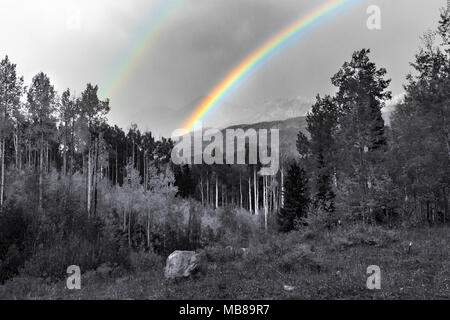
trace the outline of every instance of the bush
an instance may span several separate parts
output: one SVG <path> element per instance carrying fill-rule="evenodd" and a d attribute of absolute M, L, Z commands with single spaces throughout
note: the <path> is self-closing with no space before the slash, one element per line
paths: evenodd
<path fill-rule="evenodd" d="M 398 237 L 394 231 L 386 229 L 380 226 L 360 224 L 355 224 L 336 230 L 329 234 L 329 240 L 334 248 L 338 250 L 342 250 L 349 247 L 361 245 L 367 246 L 384 247 L 398 240 Z"/>
<path fill-rule="evenodd" d="M 132 270 L 140 272 L 145 272 L 157 270 L 161 270 L 164 266 L 165 263 L 163 257 L 156 254 L 152 249 L 147 252 L 143 251 L 133 252 L 130 255 L 130 262 Z"/>
<path fill-rule="evenodd" d="M 303 244 L 296 246 L 286 253 L 281 256 L 277 263 L 280 270 L 287 272 L 294 272 L 299 271 L 304 268 L 315 271 L 321 271 L 322 267 L 322 263 L 318 260 L 312 250 L 311 246 Z"/>
<path fill-rule="evenodd" d="M 394 231 L 386 229 L 380 226 L 372 225 L 364 225 L 360 224 L 349 230 L 348 235 L 348 239 L 353 242 L 360 245 L 367 245 L 379 247 L 384 247 L 398 240 L 398 235 Z"/>
<path fill-rule="evenodd" d="M 220 225 L 219 230 L 220 237 L 219 242 L 225 246 L 229 245 L 235 247 L 248 247 L 250 240 L 259 230 L 258 217 L 250 214 L 242 209 L 228 207 L 219 211 L 219 221 Z"/>
<path fill-rule="evenodd" d="M 0 262 L 0 283 L 12 277 L 18 273 L 20 267 L 23 266 L 25 259 L 24 254 L 19 251 L 15 244 L 9 247 L 9 248 L 6 254 L 1 258 L 3 258 Z"/>
<path fill-rule="evenodd" d="M 66 271 L 68 266 L 73 265 L 79 266 L 82 272 L 96 269 L 103 264 L 108 262 L 129 268 L 129 259 L 127 249 L 117 247 L 114 243 L 105 241 L 91 242 L 85 239 L 74 236 L 60 243 L 56 243 L 49 247 L 39 249 L 25 264 L 21 272 L 26 276 L 48 278 L 53 281 L 60 279 L 66 276 Z"/>
<path fill-rule="evenodd" d="M 0 283 L 17 274 L 19 270 L 23 265 L 29 254 L 26 243 L 28 238 L 26 238 L 31 236 L 31 220 L 24 214 L 22 210 L 14 207 L 10 204 L 9 206 L 4 208 L 3 212 L 0 216 Z"/>
<path fill-rule="evenodd" d="M 209 246 L 205 248 L 205 252 L 207 260 L 210 262 L 219 262 L 223 263 L 233 261 L 238 258 L 243 256 L 243 251 L 239 248 L 234 248 L 230 246 L 225 247 L 216 245 L 214 246 Z"/>
<path fill-rule="evenodd" d="M 331 213 L 325 210 L 319 209 L 312 209 L 308 211 L 308 216 L 301 221 L 307 225 L 309 230 L 318 234 L 323 232 L 326 230 L 330 230 L 340 225 L 343 218 L 338 212 Z"/>
<path fill-rule="evenodd" d="M 270 272 L 276 271 L 286 273 L 293 273 L 305 270 L 319 272 L 326 269 L 326 265 L 320 253 L 315 250 L 314 246 L 307 243 L 303 232 L 299 231 L 294 231 L 287 233 L 280 233 L 266 234 L 252 239 L 248 252 L 245 258 L 245 262 L 247 266 L 253 268 L 257 266 L 270 269 Z"/>
<path fill-rule="evenodd" d="M 10 300 L 17 299 L 24 299 L 35 298 L 41 296 L 48 295 L 48 299 L 52 299 L 51 293 L 53 292 L 49 283 L 41 278 L 19 276 L 7 281 L 4 285 L 0 286 L 0 299 L 6 299 Z"/>

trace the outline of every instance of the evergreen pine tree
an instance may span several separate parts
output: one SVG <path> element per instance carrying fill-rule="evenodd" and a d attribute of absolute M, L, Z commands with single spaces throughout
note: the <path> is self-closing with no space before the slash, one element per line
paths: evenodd
<path fill-rule="evenodd" d="M 293 230 L 298 222 L 303 218 L 306 218 L 309 201 L 307 190 L 308 179 L 305 171 L 295 161 L 289 167 L 284 185 L 284 206 L 280 211 L 277 218 L 280 231 L 287 232 Z"/>
<path fill-rule="evenodd" d="M 195 187 L 195 185 L 192 174 L 192 170 L 188 164 L 184 164 L 186 165 L 180 166 L 175 168 L 175 186 L 179 187 L 178 188 L 178 193 L 176 194 L 182 197 L 182 198 L 186 198 L 190 197 L 194 195 Z"/>
<path fill-rule="evenodd" d="M 315 208 L 329 212 L 334 211 L 334 206 L 333 175 L 335 172 L 335 165 L 336 143 L 334 136 L 337 127 L 338 111 L 337 105 L 333 99 L 329 96 L 322 97 L 316 96 L 316 103 L 312 106 L 312 110 L 307 114 L 307 129 L 311 136 L 311 140 L 309 146 L 312 157 L 313 185 L 314 192 L 313 203 Z"/>
<path fill-rule="evenodd" d="M 387 181 L 386 164 L 387 141 L 384 130 L 384 121 L 380 113 L 385 101 L 391 98 L 391 92 L 387 90 L 390 80 L 385 78 L 387 71 L 383 68 L 377 68 L 376 64 L 370 61 L 369 56 L 370 50 L 363 49 L 354 53 L 350 62 L 345 62 L 341 69 L 332 77 L 332 82 L 338 89 L 335 100 L 339 109 L 338 126 L 336 132 L 336 138 L 339 170 L 338 174 L 339 200 L 340 208 L 342 212 L 361 216 L 364 220 L 369 221 L 373 218 L 374 211 L 386 205 L 383 200 L 380 204 L 377 190 L 382 190 Z"/>

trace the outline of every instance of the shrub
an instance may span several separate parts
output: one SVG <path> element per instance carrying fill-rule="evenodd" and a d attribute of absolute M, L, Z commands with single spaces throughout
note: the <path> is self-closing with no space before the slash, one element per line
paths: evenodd
<path fill-rule="evenodd" d="M 161 270 L 164 266 L 164 261 L 163 257 L 159 256 L 152 249 L 147 252 L 141 250 L 137 252 L 132 252 L 130 255 L 130 260 L 131 268 L 135 271 L 144 272 L 157 270 Z"/>
<path fill-rule="evenodd" d="M 53 281 L 60 279 L 66 276 L 67 267 L 71 265 L 76 265 L 80 267 L 82 272 L 96 269 L 104 263 L 108 262 L 117 264 L 125 267 L 129 267 L 129 259 L 127 249 L 117 247 L 114 243 L 105 241 L 91 242 L 83 238 L 74 236 L 60 243 L 54 243 L 51 247 L 40 248 L 25 264 L 22 271 L 22 275 L 29 276 L 47 278 Z"/>
<path fill-rule="evenodd" d="M 4 208 L 3 212 L 0 216 L 0 283 L 17 274 L 20 267 L 22 267 L 29 254 L 26 243 L 29 236 L 31 236 L 31 222 L 30 218 L 26 216 L 20 208 L 15 208 L 11 203 L 9 206 Z"/>
<path fill-rule="evenodd" d="M 398 237 L 394 231 L 386 229 L 380 226 L 360 224 L 353 224 L 337 230 L 329 234 L 329 240 L 335 249 L 340 250 L 350 247 L 360 245 L 382 247 L 384 247 L 398 240 Z"/>
<path fill-rule="evenodd" d="M 359 224 L 350 229 L 348 233 L 348 239 L 353 242 L 362 245 L 368 245 L 380 247 L 384 247 L 389 244 L 398 240 L 398 235 L 394 231 L 386 229 L 380 226 L 372 225 L 365 225 Z"/>
<path fill-rule="evenodd" d="M 225 247 L 216 245 L 214 246 L 209 246 L 205 248 L 205 253 L 206 257 L 209 262 L 220 262 L 222 263 L 232 261 L 239 257 L 242 257 L 243 254 L 241 248 L 234 248 L 230 246 Z"/>
<path fill-rule="evenodd" d="M 278 233 L 268 234 L 253 238 L 250 244 L 245 260 L 248 267 L 260 266 L 262 268 L 269 268 L 271 273 L 274 270 L 285 273 L 292 272 L 298 272 L 302 270 L 310 270 L 316 272 L 322 271 L 326 266 L 323 259 L 313 246 L 307 243 L 304 238 L 303 232 L 299 231 L 295 231 L 288 233 Z"/>
<path fill-rule="evenodd" d="M 277 263 L 278 267 L 283 271 L 288 272 L 294 272 L 299 271 L 304 268 L 315 271 L 321 271 L 322 267 L 322 263 L 318 260 L 309 245 L 302 244 L 296 246 L 286 253 L 281 256 Z"/>
<path fill-rule="evenodd" d="M 48 295 L 52 292 L 51 287 L 48 282 L 41 278 L 19 276 L 7 281 L 4 285 L 0 286 L 0 299 L 6 299 L 10 300 L 14 299 L 18 299 L 35 298 L 41 296 Z M 50 300 L 53 297 L 49 296 Z"/>
<path fill-rule="evenodd" d="M 250 214 L 246 211 L 235 208 L 228 207 L 219 211 L 219 220 L 220 226 L 219 230 L 220 238 L 219 242 L 220 242 L 225 246 L 230 245 L 234 247 L 247 247 L 251 238 L 256 234 L 259 229 L 258 217 Z"/>

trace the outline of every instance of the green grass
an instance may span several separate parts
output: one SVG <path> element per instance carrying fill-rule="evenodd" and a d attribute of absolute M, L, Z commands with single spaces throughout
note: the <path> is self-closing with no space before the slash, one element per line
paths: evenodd
<path fill-rule="evenodd" d="M 106 275 L 93 271 L 82 274 L 82 289 L 72 291 L 65 288 L 65 281 L 49 283 L 42 279 L 17 277 L 0 286 L 0 299 L 450 299 L 450 227 L 387 231 L 377 227 L 363 228 L 359 226 L 351 228 L 345 228 L 318 234 L 310 232 L 299 232 L 286 235 L 266 235 L 250 242 L 248 257 L 225 254 L 225 249 L 218 247 L 210 249 L 208 270 L 205 275 L 199 275 L 194 278 L 173 282 L 165 281 L 163 275 L 163 262 L 155 265 L 147 271 L 137 271 L 131 272 L 119 271 L 111 275 Z M 381 290 L 367 290 L 366 285 L 367 275 L 366 270 L 369 265 L 378 265 L 381 269 Z M 283 290 L 283 285 L 295 286 L 294 290 L 290 292 Z M 409 252 L 409 242 L 413 243 Z"/>

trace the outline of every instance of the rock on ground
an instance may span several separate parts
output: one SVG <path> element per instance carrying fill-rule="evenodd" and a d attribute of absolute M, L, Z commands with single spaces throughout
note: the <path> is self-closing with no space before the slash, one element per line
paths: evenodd
<path fill-rule="evenodd" d="M 193 251 L 181 251 L 177 250 L 170 254 L 166 261 L 165 274 L 165 279 L 175 279 L 188 277 L 200 271 L 204 271 L 204 255 Z"/>

